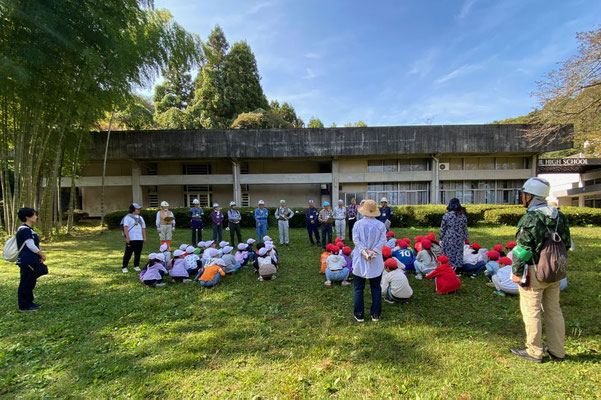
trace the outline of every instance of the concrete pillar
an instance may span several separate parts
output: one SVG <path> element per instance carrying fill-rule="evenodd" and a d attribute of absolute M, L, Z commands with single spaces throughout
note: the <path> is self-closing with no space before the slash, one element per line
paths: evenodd
<path fill-rule="evenodd" d="M 331 196 L 331 200 L 330 202 L 333 208 L 339 199 L 339 178 L 338 174 L 339 170 L 339 164 L 338 160 L 334 158 L 331 165 L 332 167 L 332 179 Z"/>
<path fill-rule="evenodd" d="M 579 197 L 578 195 L 578 207 L 585 207 L 585 197 L 584 195 L 580 195 Z"/>
<path fill-rule="evenodd" d="M 439 199 L 440 188 L 439 179 L 439 161 L 436 156 L 432 156 L 432 178 L 430 188 L 430 204 L 438 204 L 440 200 Z"/>
<path fill-rule="evenodd" d="M 233 187 L 233 199 L 240 208 L 241 205 L 241 196 L 240 173 L 240 163 L 236 160 L 232 160 L 232 165 Z"/>
<path fill-rule="evenodd" d="M 532 177 L 533 177 L 537 176 L 538 158 L 538 156 L 537 155 L 533 155 L 531 159 L 531 163 L 532 163 L 531 167 L 532 173 Z"/>
<path fill-rule="evenodd" d="M 132 201 L 141 205 L 143 205 L 142 202 L 143 201 L 142 188 L 140 184 L 140 176 L 141 172 L 140 167 L 137 163 L 133 163 L 132 166 L 131 180 L 132 182 Z"/>

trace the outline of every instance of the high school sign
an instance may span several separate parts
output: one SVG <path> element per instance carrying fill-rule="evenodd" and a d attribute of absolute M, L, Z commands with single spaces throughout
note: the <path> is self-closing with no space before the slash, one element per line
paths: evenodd
<path fill-rule="evenodd" d="M 573 158 L 565 158 L 561 159 L 538 159 L 537 171 L 539 174 L 544 173 L 581 173 L 589 169 L 597 168 L 601 167 L 601 159 Z"/>

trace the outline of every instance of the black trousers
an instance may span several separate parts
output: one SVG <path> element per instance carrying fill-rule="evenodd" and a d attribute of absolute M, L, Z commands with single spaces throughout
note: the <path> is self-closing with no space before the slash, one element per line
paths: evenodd
<path fill-rule="evenodd" d="M 123 263 L 122 267 L 126 269 L 128 265 L 131 258 L 132 254 L 134 254 L 134 267 L 140 267 L 140 260 L 144 242 L 141 240 L 133 240 L 135 241 L 130 241 L 129 245 L 126 244 L 125 252 L 123 258 Z"/>
<path fill-rule="evenodd" d="M 350 241 L 352 242 L 353 239 L 352 236 L 353 227 L 357 220 L 356 218 L 352 219 L 349 219 L 349 233 Z"/>
<path fill-rule="evenodd" d="M 240 225 L 239 223 L 231 223 L 230 221 L 229 225 L 230 231 L 230 242 L 232 247 L 236 248 L 235 242 L 234 239 L 235 232 L 238 240 L 238 244 L 242 242 L 241 230 Z"/>
<path fill-rule="evenodd" d="M 316 242 L 319 246 L 320 242 L 320 238 L 319 233 L 318 224 L 316 221 L 312 224 L 309 222 L 306 223 L 307 226 L 307 230 L 310 242 L 313 246 L 314 242 L 313 237 L 314 235 L 315 237 Z"/>
<path fill-rule="evenodd" d="M 321 236 L 322 242 L 321 240 L 322 248 L 325 250 L 327 244 L 333 243 L 332 242 L 332 224 L 330 223 L 326 223 L 321 225 Z"/>
<path fill-rule="evenodd" d="M 32 306 L 34 299 L 33 291 L 37 283 L 37 279 L 33 271 L 28 264 L 24 266 L 20 266 L 20 281 L 18 289 L 18 305 L 20 309 L 26 309 Z"/>
<path fill-rule="evenodd" d="M 203 229 L 202 223 L 194 221 L 192 221 L 191 224 L 192 237 L 192 241 L 191 245 L 195 246 L 196 247 L 198 242 L 202 241 L 202 227 Z"/>

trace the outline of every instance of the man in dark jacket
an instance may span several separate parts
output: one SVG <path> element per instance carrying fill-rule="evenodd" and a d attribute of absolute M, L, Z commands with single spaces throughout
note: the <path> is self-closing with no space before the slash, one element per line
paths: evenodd
<path fill-rule="evenodd" d="M 313 234 L 315 235 L 315 239 L 318 246 L 320 245 L 320 238 L 318 228 L 318 212 L 317 208 L 315 208 L 313 200 L 309 200 L 309 206 L 306 210 L 306 221 L 307 229 L 311 245 L 314 245 Z"/>
<path fill-rule="evenodd" d="M 389 208 L 387 200 L 385 197 L 381 199 L 380 216 L 376 218 L 385 224 L 387 230 L 390 229 L 392 217 L 392 211 L 390 207 Z"/>

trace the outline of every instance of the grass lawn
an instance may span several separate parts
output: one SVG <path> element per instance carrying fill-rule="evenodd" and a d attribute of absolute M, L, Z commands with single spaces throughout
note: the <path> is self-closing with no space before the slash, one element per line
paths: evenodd
<path fill-rule="evenodd" d="M 50 275 L 40 278 L 35 296 L 45 306 L 36 313 L 17 313 L 18 267 L 2 262 L 0 272 L 0 398 L 203 398 L 207 397 L 272 398 L 539 398 L 599 398 L 601 391 L 601 279 L 601 228 L 572 228 L 577 247 L 570 257 L 568 289 L 562 293 L 562 306 L 566 321 L 568 362 L 535 364 L 510 356 L 508 346 L 524 344 L 524 331 L 516 297 L 499 298 L 485 285 L 484 275 L 476 280 L 463 278 L 463 286 L 455 296 L 436 296 L 433 282 L 408 277 L 415 293 L 409 305 L 383 304 L 382 319 L 377 323 L 356 324 L 352 317 L 352 287 L 324 286 L 325 277 L 318 272 L 321 249 L 309 246 L 304 229 L 291 231 L 292 246 L 280 250 L 282 261 L 277 281 L 258 282 L 251 268 L 225 278 L 217 288 L 208 290 L 191 283 L 152 289 L 141 284 L 136 273 L 122 274 L 120 270 L 123 242 L 120 232 L 81 228 L 76 238 L 63 238 L 41 245 L 47 254 Z M 482 226 L 470 229 L 470 238 L 490 248 L 495 243 L 505 243 L 513 237 L 514 227 Z M 413 237 L 430 229 L 394 229 L 398 237 Z M 150 231 L 144 254 L 157 250 L 157 233 Z M 189 241 L 189 230 L 176 230 L 174 244 Z M 254 235 L 254 230 L 243 230 L 244 238 Z M 278 231 L 271 226 L 269 233 L 275 239 Z M 366 307 L 371 303 L 366 289 Z"/>

